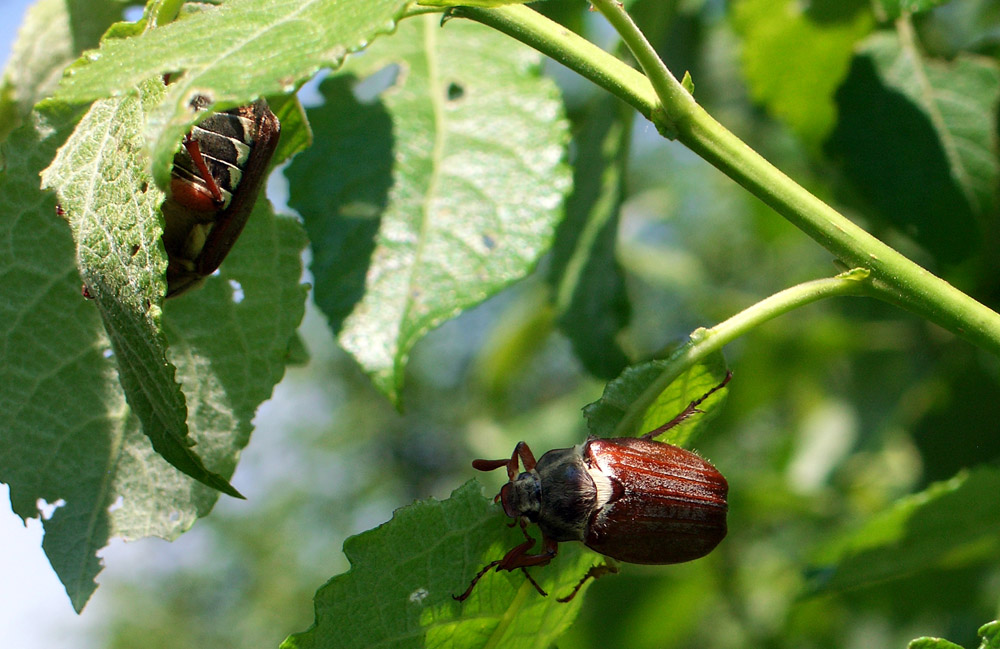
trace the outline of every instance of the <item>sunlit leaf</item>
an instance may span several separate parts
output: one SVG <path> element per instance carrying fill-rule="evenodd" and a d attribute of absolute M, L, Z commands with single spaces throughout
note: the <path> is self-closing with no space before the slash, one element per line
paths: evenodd
<path fill-rule="evenodd" d="M 1000 501 L 995 497 L 1000 490 L 1000 470 L 983 466 L 947 481 L 934 484 L 925 491 L 903 499 L 883 515 L 874 517 L 859 529 L 834 540 L 822 553 L 813 580 L 813 589 L 824 592 L 847 590 L 919 573 L 997 560 L 1000 555 Z"/>
<path fill-rule="evenodd" d="M 174 150 L 196 117 L 188 104 L 195 93 L 208 96 L 223 108 L 246 104 L 260 96 L 286 94 L 296 89 L 323 67 L 338 67 L 348 53 L 362 48 L 379 35 L 392 31 L 408 0 L 370 0 L 344 3 L 336 0 L 237 0 L 218 6 L 211 6 L 179 21 L 157 27 L 133 38 L 105 40 L 98 50 L 88 53 L 69 69 L 54 97 L 75 104 L 130 91 L 137 80 L 171 74 L 172 84 L 157 110 L 150 116 L 145 132 L 154 152 L 154 178 L 165 187 Z"/>
<path fill-rule="evenodd" d="M 471 480 L 444 501 L 426 500 L 397 510 L 389 523 L 346 540 L 344 550 L 351 563 L 351 571 L 333 578 L 315 594 L 316 620 L 310 629 L 287 638 L 281 649 L 338 648 L 385 646 L 418 648 L 427 646 L 533 648 L 551 646 L 576 616 L 583 598 L 579 596 L 568 603 L 557 602 L 558 596 L 569 592 L 598 556 L 565 543 L 551 565 L 531 569 L 531 574 L 551 596 L 542 597 L 519 571 L 486 574 L 466 601 L 458 602 L 452 596 L 463 592 L 481 567 L 524 540 L 519 529 L 507 527 L 502 509 L 483 496 L 480 483 Z"/>
<path fill-rule="evenodd" d="M 626 368 L 619 377 L 608 383 L 600 400 L 586 406 L 584 412 L 591 434 L 601 437 L 639 435 L 655 429 L 672 420 L 688 407 L 691 402 L 699 399 L 721 383 L 726 374 L 724 358 L 719 353 L 708 361 L 683 370 L 663 391 L 659 393 L 641 413 L 634 413 L 637 403 L 665 373 L 672 375 L 680 369 L 675 354 L 671 359 L 655 360 Z M 688 447 L 708 420 L 706 416 L 725 394 L 722 390 L 712 395 L 698 406 L 702 413 L 696 413 L 656 439 L 683 447 Z M 628 414 L 638 423 L 634 430 L 621 430 L 622 423 Z"/>
<path fill-rule="evenodd" d="M 786 0 L 744 0 L 733 5 L 733 23 L 743 38 L 742 59 L 744 73 L 752 99 L 767 107 L 769 112 L 786 123 L 799 135 L 814 143 L 821 143 L 836 121 L 835 91 L 847 74 L 854 51 L 854 45 L 873 27 L 873 20 L 866 3 L 834 1 L 802 3 Z"/>
<path fill-rule="evenodd" d="M 327 102 L 311 112 L 317 144 L 290 165 L 290 203 L 303 215 L 312 243 L 316 301 L 328 316 L 342 346 L 353 355 L 382 391 L 397 401 L 410 349 L 427 331 L 528 273 L 548 246 L 570 181 L 563 159 L 567 130 L 554 84 L 539 76 L 539 55 L 480 25 L 451 21 L 442 28 L 437 16 L 404 21 L 394 38 L 379 41 L 322 86 Z M 366 79 L 353 91 L 348 74 Z"/>
<path fill-rule="evenodd" d="M 997 189 L 1000 173 L 995 115 L 1000 98 L 1000 65 L 990 59 L 961 55 L 948 62 L 928 59 L 903 29 L 902 35 L 882 32 L 869 38 L 852 64 L 850 76 L 838 92 L 837 99 L 841 116 L 829 143 L 829 151 L 842 159 L 851 179 L 882 218 L 929 249 L 938 258 L 949 263 L 964 260 L 982 242 L 981 233 L 991 227 L 988 219 L 997 207 Z"/>

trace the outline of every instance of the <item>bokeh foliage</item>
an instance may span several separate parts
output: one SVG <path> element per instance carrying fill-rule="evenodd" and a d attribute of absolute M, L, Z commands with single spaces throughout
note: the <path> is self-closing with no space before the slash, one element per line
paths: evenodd
<path fill-rule="evenodd" d="M 133 578 L 106 586 L 108 645 L 116 647 L 273 646 L 312 623 L 312 592 L 349 567 L 340 550 L 344 538 L 387 521 L 395 508 L 429 496 L 445 499 L 472 475 L 469 458 L 504 456 L 520 438 L 538 449 L 575 444 L 588 433 L 580 409 L 597 398 L 623 365 L 662 356 L 698 326 L 711 325 L 787 285 L 836 272 L 829 254 L 698 158 L 616 107 L 600 92 L 553 68 L 576 141 L 568 149 L 576 186 L 567 203 L 574 210 L 556 231 L 553 252 L 530 277 L 432 331 L 409 351 L 400 413 L 336 346 L 322 316 L 312 313 L 301 331 L 313 361 L 291 371 L 257 421 L 258 432 L 241 465 L 251 506 L 228 503 L 198 524 L 198 550 L 165 570 L 138 568 Z M 693 443 L 724 472 L 731 486 L 730 535 L 707 559 L 672 567 L 628 567 L 589 586 L 559 647 L 901 647 L 917 636 L 942 636 L 967 647 L 978 645 L 977 628 L 998 614 L 1000 579 L 996 508 L 1000 371 L 998 360 L 891 306 L 856 298 L 819 303 L 765 325 L 725 351 L 735 376 L 724 406 Z M 1000 18 L 989 0 L 915 3 L 901 19 L 898 3 L 750 1 L 730 3 L 639 0 L 628 4 L 673 72 L 691 71 L 697 99 L 721 121 L 790 175 L 907 254 L 994 309 L 1000 302 L 996 247 L 998 240 L 997 107 Z M 366 152 L 357 110 L 368 109 L 391 134 L 392 115 L 380 100 L 339 105 L 328 91 L 325 105 L 308 111 L 314 127 L 351 140 L 339 155 L 389 164 L 390 135 Z M 482 556 L 458 556 L 457 543 L 443 542 L 429 573 L 460 592 Z M 551 0 L 538 8 L 594 38 L 607 38 L 599 19 L 578 2 Z M 374 70 L 360 64 L 324 84 L 348 89 Z M 559 580 L 566 564 L 587 562 L 573 550 L 537 572 Z M 361 634 L 370 609 L 354 611 L 347 633 Z M 288 171 L 293 197 L 305 176 Z M 448 23 L 433 38 L 460 38 Z M 512 590 L 521 586 L 518 573 L 503 576 Z M 492 494 L 500 477 L 480 477 Z"/>

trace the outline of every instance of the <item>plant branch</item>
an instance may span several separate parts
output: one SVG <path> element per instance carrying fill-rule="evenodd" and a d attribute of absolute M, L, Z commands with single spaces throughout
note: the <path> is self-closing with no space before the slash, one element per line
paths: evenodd
<path fill-rule="evenodd" d="M 815 280 L 796 285 L 774 294 L 758 302 L 709 329 L 700 328 L 691 333 L 689 342 L 680 348 L 670 357 L 668 365 L 655 381 L 650 384 L 636 400 L 631 403 L 615 429 L 613 437 L 634 435 L 642 421 L 644 414 L 664 390 L 686 370 L 719 351 L 727 344 L 765 322 L 795 309 L 827 297 L 868 295 L 871 289 L 869 273 L 866 269 L 854 269 L 834 277 Z"/>
<path fill-rule="evenodd" d="M 863 230 L 781 172 L 705 112 L 664 65 L 619 3 L 614 0 L 593 0 L 593 5 L 608 19 L 644 69 L 646 77 L 578 35 L 520 4 L 495 8 L 454 8 L 453 15 L 462 16 L 487 24 L 539 50 L 623 99 L 652 121 L 667 137 L 675 137 L 817 241 L 848 267 L 867 268 L 871 274 L 870 294 L 911 311 L 1000 356 L 1000 315 L 940 279 Z"/>
<path fill-rule="evenodd" d="M 469 7 L 454 7 L 449 11 L 450 16 L 468 18 L 489 26 L 526 44 L 573 70 L 630 104 L 649 120 L 658 103 L 656 93 L 643 74 L 570 30 L 522 5 L 513 5 L 492 9 Z"/>

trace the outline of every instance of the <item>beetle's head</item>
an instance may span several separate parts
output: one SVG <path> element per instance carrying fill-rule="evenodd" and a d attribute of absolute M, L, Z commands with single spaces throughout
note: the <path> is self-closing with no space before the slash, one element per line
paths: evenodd
<path fill-rule="evenodd" d="M 541 503 L 540 480 L 537 472 L 533 469 L 521 473 L 515 478 L 504 485 L 500 491 L 499 498 L 508 517 L 515 518 L 523 516 L 534 522 L 537 518 Z"/>

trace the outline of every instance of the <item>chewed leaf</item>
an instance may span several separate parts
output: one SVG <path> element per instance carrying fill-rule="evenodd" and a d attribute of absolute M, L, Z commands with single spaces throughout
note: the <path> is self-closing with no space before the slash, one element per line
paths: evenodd
<path fill-rule="evenodd" d="M 480 567 L 523 540 L 519 530 L 507 527 L 502 510 L 483 495 L 481 485 L 473 480 L 458 488 L 447 501 L 425 500 L 397 510 L 391 521 L 345 541 L 344 550 L 351 563 L 351 570 L 332 579 L 315 594 L 316 620 L 308 630 L 292 635 L 282 645 L 282 649 L 371 647 L 492 646 L 514 649 L 551 646 L 577 615 L 582 597 L 565 604 L 557 601 L 557 595 L 569 592 L 598 557 L 574 547 L 560 547 L 559 555 L 547 566 L 531 569 L 533 577 L 552 595 L 542 598 L 519 571 L 487 574 L 465 602 L 457 602 L 452 596 L 462 592 Z M 511 616 L 516 614 L 517 624 L 509 624 Z"/>
<path fill-rule="evenodd" d="M 225 108 L 244 105 L 261 96 L 291 93 L 323 67 L 338 67 L 348 53 L 362 48 L 379 35 L 390 32 L 407 4 L 407 0 L 365 0 L 345 10 L 343 3 L 320 0 L 246 0 L 208 7 L 184 19 L 154 28 L 137 37 L 106 39 L 98 50 L 88 53 L 68 70 L 54 97 L 67 103 L 80 103 L 128 92 L 137 79 L 173 74 L 168 94 L 150 119 L 145 132 L 154 152 L 154 176 L 159 184 L 165 185 L 175 147 L 196 117 L 187 105 L 195 93 L 205 94 Z"/>
<path fill-rule="evenodd" d="M 315 300 L 328 317 L 344 349 L 351 353 L 381 391 L 398 402 L 411 347 L 428 331 L 528 274 L 548 247 L 571 179 L 564 161 L 568 130 L 555 84 L 540 75 L 540 55 L 481 25 L 451 21 L 442 28 L 437 16 L 406 20 L 392 39 L 380 40 L 320 87 L 327 102 L 313 111 L 316 144 L 289 166 L 290 204 L 302 214 L 314 251 Z M 383 88 L 374 98 L 363 95 Z M 355 89 L 355 76 L 365 80 Z"/>
<path fill-rule="evenodd" d="M 95 102 L 42 175 L 45 187 L 56 190 L 76 241 L 77 261 L 88 295 L 94 299 L 108 331 L 128 403 L 143 423 L 143 429 L 158 453 L 175 467 L 207 485 L 236 497 L 240 494 L 221 476 L 205 467 L 188 436 L 185 399 L 175 378 L 175 368 L 166 359 L 166 342 L 160 320 L 165 260 L 160 241 L 158 209 L 164 197 L 147 175 L 142 136 L 145 110 L 156 104 L 166 91 L 161 80 L 155 79 L 142 85 L 140 92 Z"/>

